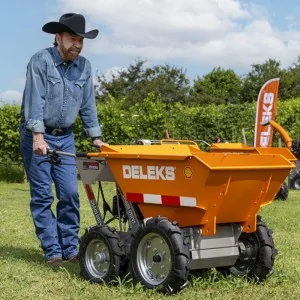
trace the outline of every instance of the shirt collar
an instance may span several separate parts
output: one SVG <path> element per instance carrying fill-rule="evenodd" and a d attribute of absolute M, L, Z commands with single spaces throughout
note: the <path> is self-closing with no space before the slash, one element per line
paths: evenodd
<path fill-rule="evenodd" d="M 58 47 L 51 47 L 54 58 L 55 66 L 57 66 L 64 63 L 61 57 L 57 48 Z M 77 58 L 70 64 L 77 66 L 78 66 L 79 55 L 78 57 L 77 55 Z"/>

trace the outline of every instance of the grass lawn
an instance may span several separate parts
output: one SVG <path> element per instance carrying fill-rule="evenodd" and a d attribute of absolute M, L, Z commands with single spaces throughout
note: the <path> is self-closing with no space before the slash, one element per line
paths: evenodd
<path fill-rule="evenodd" d="M 290 191 L 288 200 L 284 201 L 276 200 L 260 212 L 268 227 L 272 229 L 276 247 L 279 252 L 275 261 L 274 273 L 262 284 L 258 285 L 241 278 L 225 278 L 219 273 L 212 269 L 207 272 L 201 277 L 190 276 L 190 285 L 177 295 L 165 296 L 149 290 L 145 291 L 138 285 L 134 285 L 131 281 L 121 282 L 113 286 L 97 285 L 91 284 L 81 278 L 79 266 L 68 263 L 56 270 L 49 267 L 45 264 L 39 242 L 35 236 L 34 229 L 29 209 L 29 189 L 27 184 L 11 184 L 0 182 L 0 299 L 41 299 L 45 300 L 66 299 L 171 299 L 260 299 L 300 299 L 300 191 Z M 81 198 L 81 235 L 85 228 L 95 224 L 90 207 L 81 185 L 79 183 Z M 112 185 L 106 184 L 105 189 L 113 196 Z"/>

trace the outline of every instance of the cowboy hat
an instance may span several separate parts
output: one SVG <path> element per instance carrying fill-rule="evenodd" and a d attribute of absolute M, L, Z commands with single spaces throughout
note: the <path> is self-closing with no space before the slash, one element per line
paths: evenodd
<path fill-rule="evenodd" d="M 49 22 L 45 24 L 42 28 L 43 32 L 54 34 L 58 33 L 67 32 L 75 34 L 80 36 L 84 38 L 93 39 L 98 35 L 98 30 L 96 29 L 92 30 L 88 32 L 85 32 L 85 19 L 83 15 L 74 13 L 66 13 L 68 14 L 64 14 L 60 17 L 59 22 Z"/>

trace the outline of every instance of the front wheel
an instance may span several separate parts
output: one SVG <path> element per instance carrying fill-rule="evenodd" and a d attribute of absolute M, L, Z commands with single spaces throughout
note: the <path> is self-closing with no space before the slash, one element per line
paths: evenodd
<path fill-rule="evenodd" d="M 184 239 L 183 233 L 177 225 L 164 218 L 150 218 L 146 223 L 137 233 L 132 240 L 131 251 L 131 265 L 134 279 L 142 284 L 146 288 L 159 290 L 166 293 L 176 293 L 186 286 L 188 282 L 189 266 L 190 258 L 188 246 Z"/>
<path fill-rule="evenodd" d="M 95 283 L 108 283 L 115 279 L 120 275 L 122 259 L 124 256 L 124 252 L 120 245 L 119 235 L 113 230 L 106 226 L 95 226 L 88 231 L 82 236 L 80 244 L 79 255 L 80 266 L 82 275 L 85 279 Z"/>
<path fill-rule="evenodd" d="M 271 231 L 265 224 L 262 220 L 260 216 L 258 216 L 257 223 L 257 228 L 256 232 L 252 233 L 242 233 L 239 240 L 240 255 L 234 265 L 229 267 L 219 267 L 216 269 L 225 275 L 232 274 L 238 276 L 246 276 L 253 279 L 258 282 L 261 282 L 265 280 L 271 272 L 274 264 L 275 257 L 278 251 L 275 249 Z"/>

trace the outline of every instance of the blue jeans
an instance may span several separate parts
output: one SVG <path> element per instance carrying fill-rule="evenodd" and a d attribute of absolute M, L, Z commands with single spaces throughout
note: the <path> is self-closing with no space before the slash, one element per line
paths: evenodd
<path fill-rule="evenodd" d="M 30 186 L 30 193 L 31 197 L 30 208 L 37 236 L 39 238 L 46 260 L 56 257 L 60 257 L 64 259 L 70 258 L 78 253 L 78 233 L 80 225 L 79 202 L 79 197 L 77 183 L 77 175 L 74 157 L 64 156 L 60 157 L 62 165 L 53 165 L 46 163 L 38 164 L 48 157 L 37 155 L 33 152 L 33 141 L 32 134 L 26 130 L 22 123 L 20 126 L 20 144 L 23 163 Z M 70 132 L 63 136 L 55 136 L 45 133 L 44 138 L 51 149 L 75 153 L 75 146 L 73 132 Z M 54 198 L 52 191 L 52 180 L 54 184 L 58 202 L 56 206 L 56 216 L 51 209 Z"/>

